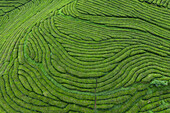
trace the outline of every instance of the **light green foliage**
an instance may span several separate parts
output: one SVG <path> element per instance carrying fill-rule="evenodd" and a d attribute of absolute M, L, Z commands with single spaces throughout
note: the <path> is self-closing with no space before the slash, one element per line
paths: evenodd
<path fill-rule="evenodd" d="M 0 0 L 0 113 L 91 113 L 169 113 L 170 111 L 170 55 L 170 0 Z"/>
<path fill-rule="evenodd" d="M 157 80 L 155 79 L 149 84 L 154 85 L 157 87 L 166 86 L 168 85 L 168 81 Z"/>

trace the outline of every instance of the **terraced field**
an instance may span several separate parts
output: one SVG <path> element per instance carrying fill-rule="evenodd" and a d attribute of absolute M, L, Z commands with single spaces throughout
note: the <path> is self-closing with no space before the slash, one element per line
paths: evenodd
<path fill-rule="evenodd" d="M 0 0 L 0 113 L 90 113 L 170 113 L 170 0 Z"/>

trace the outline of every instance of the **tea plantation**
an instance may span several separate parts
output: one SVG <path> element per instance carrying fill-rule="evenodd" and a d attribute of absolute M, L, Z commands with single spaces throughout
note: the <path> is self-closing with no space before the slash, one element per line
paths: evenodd
<path fill-rule="evenodd" d="M 170 0 L 0 0 L 0 113 L 170 113 Z"/>

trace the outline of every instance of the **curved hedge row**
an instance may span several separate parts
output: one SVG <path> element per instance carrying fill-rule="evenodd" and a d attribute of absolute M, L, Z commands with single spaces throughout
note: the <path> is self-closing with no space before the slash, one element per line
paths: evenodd
<path fill-rule="evenodd" d="M 0 112 L 5 113 L 13 113 L 17 112 L 28 113 L 75 113 L 144 113 L 151 112 L 170 113 L 170 107 L 170 25 L 168 0 L 142 0 L 146 2 L 141 2 L 137 0 L 51 0 L 47 1 L 41 0 L 33 0 L 18 8 L 21 10 L 11 10 L 8 15 L 8 20 L 6 15 L 1 16 L 0 39 Z M 10 1 L 0 1 L 0 7 L 4 3 L 15 3 Z M 147 3 L 162 5 L 167 8 L 153 6 Z M 16 4 L 20 3 L 15 1 Z"/>

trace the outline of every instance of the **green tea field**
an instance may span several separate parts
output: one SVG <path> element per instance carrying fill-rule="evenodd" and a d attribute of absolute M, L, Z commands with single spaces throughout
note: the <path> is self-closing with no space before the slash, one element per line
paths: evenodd
<path fill-rule="evenodd" d="M 170 113 L 170 0 L 0 0 L 0 113 Z"/>

